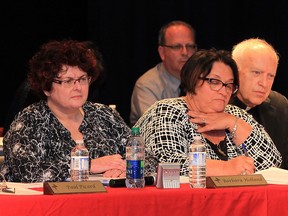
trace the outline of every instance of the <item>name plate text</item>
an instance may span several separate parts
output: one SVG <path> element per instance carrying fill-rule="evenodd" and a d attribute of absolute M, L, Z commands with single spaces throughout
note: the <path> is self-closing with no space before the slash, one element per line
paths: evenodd
<path fill-rule="evenodd" d="M 72 182 L 44 182 L 43 185 L 44 190 L 44 194 L 54 195 L 61 194 L 73 194 L 86 193 L 90 193 L 107 192 L 105 188 L 102 183 L 98 180 L 94 181 L 88 181 L 76 182 L 78 181 Z"/>
<path fill-rule="evenodd" d="M 206 187 L 209 188 L 219 188 L 228 187 L 247 186 L 255 186 L 259 185 L 264 186 L 262 185 L 267 185 L 267 183 L 263 176 L 260 174 L 253 174 L 251 175 L 243 175 L 223 176 L 215 176 L 207 177 L 206 180 Z"/>

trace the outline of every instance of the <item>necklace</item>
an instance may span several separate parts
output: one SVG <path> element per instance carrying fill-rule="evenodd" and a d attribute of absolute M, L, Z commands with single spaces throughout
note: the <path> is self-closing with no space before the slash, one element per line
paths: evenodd
<path fill-rule="evenodd" d="M 226 156 L 225 152 L 223 151 L 222 150 L 220 144 L 220 142 L 217 146 L 216 144 L 218 152 L 222 155 L 225 156 Z"/>
<path fill-rule="evenodd" d="M 221 141 L 217 144 L 214 143 L 209 140 L 209 138 L 205 137 L 206 142 L 210 145 L 212 149 L 221 160 L 225 160 L 226 161 L 228 160 L 227 147 L 227 142 L 226 137 Z"/>

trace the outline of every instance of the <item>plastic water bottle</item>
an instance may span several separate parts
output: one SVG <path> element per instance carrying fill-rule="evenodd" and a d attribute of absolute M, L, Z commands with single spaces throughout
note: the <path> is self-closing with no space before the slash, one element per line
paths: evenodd
<path fill-rule="evenodd" d="M 76 145 L 71 151 L 71 162 L 70 169 L 71 181 L 88 181 L 89 179 L 89 153 L 86 147 L 85 146 L 83 141 L 78 141 L 77 140 Z"/>
<path fill-rule="evenodd" d="M 193 188 L 206 188 L 206 148 L 205 144 L 202 143 L 201 138 L 202 137 L 198 136 L 194 138 L 194 140 L 190 146 L 189 151 L 189 179 L 190 187 Z"/>
<path fill-rule="evenodd" d="M 144 171 L 145 148 L 144 142 L 141 136 L 140 137 L 140 132 L 139 127 L 133 127 L 132 130 L 132 135 L 128 141 L 127 140 L 126 151 L 126 178 L 125 183 L 127 188 L 142 188 L 145 186 Z"/>
<path fill-rule="evenodd" d="M 108 106 L 114 110 L 116 110 L 116 105 L 115 104 L 111 104 Z"/>

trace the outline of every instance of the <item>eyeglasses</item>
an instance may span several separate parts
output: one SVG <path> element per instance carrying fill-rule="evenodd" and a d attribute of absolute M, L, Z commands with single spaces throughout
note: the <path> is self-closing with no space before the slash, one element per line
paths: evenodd
<path fill-rule="evenodd" d="M 3 174 L 1 172 L 0 175 L 2 178 L 3 179 L 1 183 L 0 184 L 0 188 L 2 192 L 7 193 L 15 193 L 15 188 L 9 188 L 6 183 L 6 180 Z"/>
<path fill-rule="evenodd" d="M 71 78 L 66 80 L 62 80 L 54 79 L 53 82 L 64 86 L 65 88 L 69 88 L 76 84 L 77 80 L 78 81 L 80 85 L 88 85 L 90 83 L 91 79 L 91 77 L 84 75 L 77 79 L 73 79 Z"/>
<path fill-rule="evenodd" d="M 238 86 L 236 84 L 232 83 L 224 83 L 220 80 L 213 78 L 206 78 L 208 77 L 202 78 L 202 77 L 198 79 L 200 79 L 208 82 L 211 89 L 211 90 L 215 91 L 219 91 L 224 86 L 226 90 L 227 93 L 231 94 L 235 94 L 238 90 Z"/>
<path fill-rule="evenodd" d="M 168 45 L 162 44 L 164 45 L 160 45 L 160 46 L 169 48 L 175 51 L 182 51 L 184 48 L 185 46 L 186 50 L 191 51 L 195 51 L 197 49 L 197 45 L 195 44 L 189 44 L 183 45 L 179 44 L 175 45 Z"/>

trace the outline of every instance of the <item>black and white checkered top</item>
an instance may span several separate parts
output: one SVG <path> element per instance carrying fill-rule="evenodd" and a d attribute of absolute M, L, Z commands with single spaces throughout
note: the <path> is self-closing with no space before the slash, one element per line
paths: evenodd
<path fill-rule="evenodd" d="M 189 146 L 192 142 L 194 137 L 201 136 L 202 140 L 206 145 L 207 153 L 207 158 L 211 159 L 220 160 L 220 158 L 207 142 L 203 136 L 197 132 L 197 124 L 191 123 L 186 112 L 188 108 L 183 98 L 179 97 L 180 98 L 171 98 L 162 100 L 157 102 L 148 109 L 135 125 L 139 127 L 146 146 L 145 174 L 149 174 L 157 171 L 157 167 L 158 163 L 181 163 L 181 175 L 188 175 L 188 156 Z M 280 154 L 270 137 L 262 125 L 257 122 L 250 114 L 236 106 L 228 104 L 224 111 L 225 112 L 232 114 L 248 122 L 253 127 L 252 131 L 245 141 L 244 143 L 248 151 L 249 156 L 253 158 L 255 162 L 256 171 L 262 170 L 274 166 L 279 167 L 281 163 L 282 159 Z M 231 138 L 229 138 L 230 132 L 226 130 L 226 139 L 228 160 L 243 154 L 244 152 L 242 147 L 234 144 Z"/>

